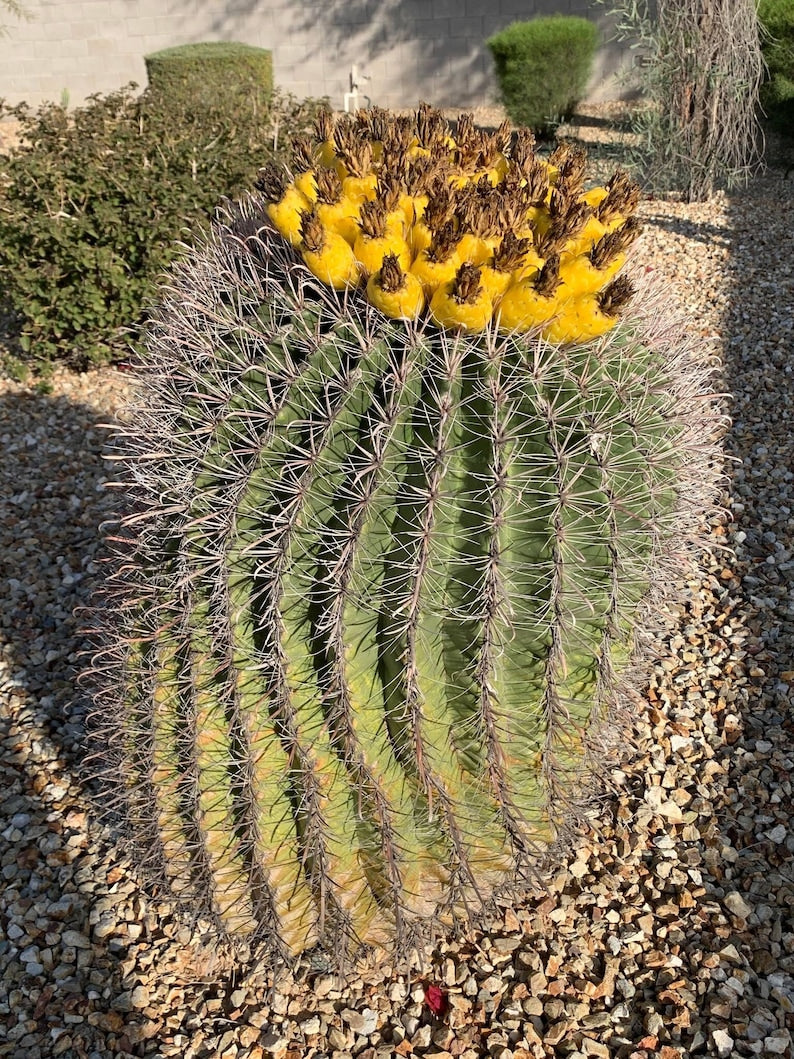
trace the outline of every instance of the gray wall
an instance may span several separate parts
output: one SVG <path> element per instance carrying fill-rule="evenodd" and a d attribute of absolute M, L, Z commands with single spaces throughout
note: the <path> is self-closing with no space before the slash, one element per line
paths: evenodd
<path fill-rule="evenodd" d="M 299 96 L 329 96 L 333 106 L 341 108 L 351 65 L 357 63 L 370 78 L 363 87 L 374 104 L 411 107 L 422 99 L 437 105 L 487 106 L 497 95 L 485 38 L 513 21 L 556 12 L 584 15 L 606 28 L 604 9 L 585 0 L 207 0 L 21 0 L 30 18 L 20 21 L 0 8 L 0 22 L 6 29 L 0 40 L 0 96 L 11 104 L 24 100 L 35 106 L 45 100 L 80 102 L 90 93 L 112 91 L 131 80 L 146 85 L 143 55 L 176 44 L 208 40 L 235 40 L 273 50 L 276 85 Z M 601 48 L 588 94 L 590 99 L 618 98 L 622 90 L 614 74 L 629 58 L 619 45 L 605 43 Z"/>

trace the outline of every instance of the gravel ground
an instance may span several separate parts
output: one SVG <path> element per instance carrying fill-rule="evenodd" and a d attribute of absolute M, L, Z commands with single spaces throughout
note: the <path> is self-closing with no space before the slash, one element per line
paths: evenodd
<path fill-rule="evenodd" d="M 794 180 L 771 174 L 755 182 L 752 192 L 699 205 L 647 202 L 641 208 L 649 224 L 638 253 L 665 280 L 707 348 L 721 357 L 733 415 L 725 503 L 735 520 L 713 528 L 714 550 L 689 572 L 679 603 L 667 608 L 666 631 L 645 699 L 637 704 L 636 753 L 613 778 L 617 790 L 594 815 L 592 831 L 544 891 L 532 892 L 470 936 L 439 943 L 409 980 L 399 969 L 359 970 L 343 981 L 318 964 L 274 980 L 261 970 L 231 975 L 156 895 L 146 894 L 121 841 L 100 828 L 81 776 L 85 703 L 74 681 L 83 642 L 73 608 L 84 603 L 100 572 L 100 523 L 113 512 L 112 472 L 100 457 L 105 428 L 128 395 L 129 377 L 109 369 L 79 377 L 59 372 L 46 396 L 12 382 L 0 382 L 0 555 L 6 588 L 0 608 L 0 1057 L 153 1057 L 384 1059 L 388 1056 L 598 1057 L 791 1056 L 794 1027 L 794 839 L 792 808 L 794 649 L 794 322 Z M 432 1012 L 430 984 L 441 987 L 443 1011 Z"/>

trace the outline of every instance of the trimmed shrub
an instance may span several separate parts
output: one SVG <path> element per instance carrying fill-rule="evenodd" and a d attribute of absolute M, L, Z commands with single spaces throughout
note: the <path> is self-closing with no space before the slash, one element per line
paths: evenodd
<path fill-rule="evenodd" d="M 228 96 L 230 92 L 240 92 L 250 97 L 253 93 L 263 102 L 269 100 L 273 91 L 273 74 L 272 53 L 268 50 L 236 42 L 203 42 L 168 48 L 144 57 L 150 88 L 165 95 L 202 105 L 212 104 L 217 100 Z"/>
<path fill-rule="evenodd" d="M 503 103 L 512 122 L 518 125 L 526 125 L 541 133 L 548 133 L 572 112 L 584 93 L 591 71 L 598 40 L 598 32 L 595 24 L 583 18 L 568 16 L 550 16 L 526 22 L 515 22 L 489 39 L 487 43 L 494 60 Z"/>
<path fill-rule="evenodd" d="M 286 160 L 290 137 L 310 126 L 319 104 L 276 96 L 266 109 L 248 98 L 219 96 L 215 105 L 196 109 L 153 90 L 138 95 L 131 84 L 113 94 L 96 96 L 72 112 L 52 102 L 33 112 L 24 104 L 6 111 L 22 122 L 23 144 L 4 159 L 0 196 L 0 288 L 3 311 L 13 316 L 21 358 L 37 371 L 58 360 L 79 371 L 128 354 L 160 274 L 176 254 L 176 240 L 207 228 L 218 202 L 251 184 L 259 167 L 270 159 Z"/>
<path fill-rule="evenodd" d="M 761 0 L 758 10 L 759 19 L 766 32 L 762 38 L 762 49 L 769 76 L 761 88 L 761 104 L 771 127 L 781 135 L 794 139 L 794 6 L 790 0 Z"/>

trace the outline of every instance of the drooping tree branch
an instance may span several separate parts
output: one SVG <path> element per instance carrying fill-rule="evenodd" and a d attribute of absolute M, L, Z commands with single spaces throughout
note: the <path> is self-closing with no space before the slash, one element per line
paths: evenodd
<path fill-rule="evenodd" d="M 639 49 L 644 57 L 637 71 L 645 104 L 638 112 L 635 131 L 641 135 L 632 160 L 641 172 L 646 186 L 651 191 L 681 191 L 687 201 L 700 201 L 709 197 L 719 185 L 730 188 L 746 181 L 762 162 L 762 140 L 758 118 L 758 96 L 764 68 L 755 0 L 686 0 L 604 0 L 617 20 L 617 35 Z"/>

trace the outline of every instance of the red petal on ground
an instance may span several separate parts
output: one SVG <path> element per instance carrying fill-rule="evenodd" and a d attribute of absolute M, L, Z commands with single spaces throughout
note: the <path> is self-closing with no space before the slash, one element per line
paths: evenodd
<path fill-rule="evenodd" d="M 443 1015 L 446 1011 L 448 1007 L 448 999 L 446 993 L 440 986 L 431 983 L 425 987 L 425 1003 L 434 1015 L 439 1016 Z"/>

